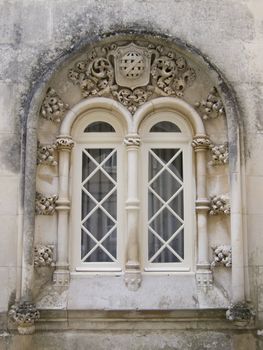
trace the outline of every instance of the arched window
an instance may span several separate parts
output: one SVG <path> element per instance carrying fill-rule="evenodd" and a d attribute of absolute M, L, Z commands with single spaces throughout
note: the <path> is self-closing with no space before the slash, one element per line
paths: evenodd
<path fill-rule="evenodd" d="M 192 150 L 191 143 L 192 137 L 189 126 L 185 121 L 173 112 L 163 112 L 154 114 L 143 122 L 139 130 L 141 137 L 141 155 L 140 159 L 142 174 L 141 188 L 142 202 L 141 218 L 143 230 L 143 252 L 144 270 L 149 271 L 190 271 L 192 264 L 192 257 L 194 233 L 193 220 L 193 204 L 195 196 L 192 184 L 193 175 L 192 164 Z"/>
<path fill-rule="evenodd" d="M 124 183 L 123 174 L 123 131 L 121 126 L 110 113 L 97 111 L 88 113 L 75 123 L 72 130 L 72 136 L 76 143 L 72 156 L 73 163 L 72 171 L 73 175 L 72 190 L 73 199 L 71 221 L 71 239 L 73 248 L 72 261 L 72 269 L 78 271 L 120 271 L 123 267 L 122 249 L 123 233 L 122 217 L 124 217 L 122 196 Z"/>

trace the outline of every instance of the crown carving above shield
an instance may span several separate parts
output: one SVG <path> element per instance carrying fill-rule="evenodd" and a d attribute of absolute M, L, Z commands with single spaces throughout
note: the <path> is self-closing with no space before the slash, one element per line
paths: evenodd
<path fill-rule="evenodd" d="M 132 43 L 123 47 L 119 47 L 114 54 L 115 78 L 118 85 L 132 89 L 138 87 L 147 85 L 149 83 L 150 75 L 150 69 L 151 53 L 147 51 L 147 49 L 138 46 Z"/>

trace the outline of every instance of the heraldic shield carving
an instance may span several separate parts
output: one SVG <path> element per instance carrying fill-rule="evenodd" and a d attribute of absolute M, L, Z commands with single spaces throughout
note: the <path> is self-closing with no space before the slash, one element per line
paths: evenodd
<path fill-rule="evenodd" d="M 148 84 L 150 79 L 150 65 L 151 57 L 152 53 L 132 43 L 125 47 L 121 47 L 117 49 L 114 55 L 115 71 L 115 75 L 116 83 L 121 86 L 126 87 L 133 89 L 140 86 L 144 86 Z"/>
<path fill-rule="evenodd" d="M 160 96 L 175 96 L 182 97 L 186 88 L 192 84 L 196 77 L 194 69 L 188 65 L 186 59 L 168 48 L 145 42 L 140 43 L 128 42 L 126 45 L 115 43 L 105 46 L 100 46 L 96 47 L 87 55 L 87 59 L 76 62 L 73 68 L 69 70 L 68 75 L 69 80 L 75 85 L 79 86 L 83 97 L 102 96 L 114 98 L 125 106 L 131 113 L 135 113 L 138 107 L 150 99 Z"/>

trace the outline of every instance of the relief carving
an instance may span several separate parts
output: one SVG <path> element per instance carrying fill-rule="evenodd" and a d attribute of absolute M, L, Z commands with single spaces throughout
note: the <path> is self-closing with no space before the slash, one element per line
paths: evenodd
<path fill-rule="evenodd" d="M 34 326 L 35 321 L 39 319 L 40 317 L 40 313 L 36 308 L 34 304 L 29 302 L 24 302 L 20 304 L 12 306 L 9 312 L 9 317 L 17 324 L 19 333 L 22 334 L 30 334 L 34 333 L 35 329 L 35 324 Z"/>
<path fill-rule="evenodd" d="M 74 146 L 74 141 L 69 137 L 58 136 L 56 142 L 56 147 L 58 150 L 62 150 L 71 151 Z"/>
<path fill-rule="evenodd" d="M 194 137 L 192 142 L 192 146 L 196 152 L 198 150 L 208 149 L 210 146 L 211 142 L 208 136 L 204 135 L 202 135 Z"/>
<path fill-rule="evenodd" d="M 53 88 L 48 88 L 47 92 L 41 107 L 40 114 L 42 117 L 48 120 L 58 123 L 63 119 L 65 112 L 69 107 L 68 105 L 64 103 Z"/>
<path fill-rule="evenodd" d="M 121 46 L 114 44 L 94 49 L 92 53 L 83 61 L 78 61 L 73 68 L 69 70 L 68 75 L 69 80 L 75 85 L 79 86 L 83 97 L 98 96 L 109 96 L 114 98 L 130 110 L 134 114 L 138 107 L 147 101 L 152 97 L 163 96 L 177 96 L 182 97 L 186 88 L 192 84 L 196 77 L 194 70 L 188 64 L 185 58 L 167 50 L 164 47 L 151 45 L 143 46 L 131 43 Z"/>
<path fill-rule="evenodd" d="M 54 257 L 54 247 L 53 245 L 49 245 L 39 244 L 34 249 L 34 266 L 37 267 L 51 267 L 55 266 Z"/>
<path fill-rule="evenodd" d="M 57 148 L 55 144 L 47 145 L 40 144 L 38 141 L 37 154 L 37 164 L 45 165 L 56 166 L 57 164 L 57 162 L 54 155 L 56 148 Z"/>
<path fill-rule="evenodd" d="M 232 265 L 232 250 L 231 246 L 227 245 L 219 245 L 221 246 L 214 247 L 212 248 L 214 252 L 214 256 L 213 260 L 211 264 L 211 268 L 215 268 L 214 267 L 219 265 L 223 265 L 226 267 L 231 267 Z"/>
<path fill-rule="evenodd" d="M 235 304 L 231 304 L 226 312 L 226 319 L 230 321 L 236 322 L 237 324 L 240 323 L 240 325 L 249 324 L 254 319 L 256 314 L 254 310 L 245 302 L 240 302 Z"/>
<path fill-rule="evenodd" d="M 226 141 L 224 144 L 216 145 L 212 144 L 209 146 L 211 151 L 212 157 L 212 161 L 209 163 L 214 166 L 227 164 L 229 159 L 229 153 L 228 144 Z"/>
<path fill-rule="evenodd" d="M 134 135 L 127 135 L 124 139 L 124 144 L 126 144 L 128 146 L 140 146 L 140 141 L 141 143 L 140 137 L 136 134 Z"/>
<path fill-rule="evenodd" d="M 209 214 L 212 215 L 220 215 L 218 214 L 230 215 L 230 204 L 228 195 L 214 195 L 210 197 L 210 207 Z"/>
<path fill-rule="evenodd" d="M 57 195 L 47 196 L 38 192 L 36 194 L 36 198 L 35 202 L 36 206 L 35 207 L 35 211 L 37 215 L 53 215 L 55 211 L 56 206 L 56 202 L 58 198 L 58 196 Z"/>
<path fill-rule="evenodd" d="M 202 119 L 205 120 L 218 118 L 220 116 L 225 116 L 225 112 L 222 100 L 216 88 L 214 86 L 206 98 L 207 99 L 196 103 L 195 105 L 198 110 L 200 111 Z"/>

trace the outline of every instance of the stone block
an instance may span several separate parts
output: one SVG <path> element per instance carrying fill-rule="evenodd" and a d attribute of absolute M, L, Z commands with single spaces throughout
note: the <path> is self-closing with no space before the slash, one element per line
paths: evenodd
<path fill-rule="evenodd" d="M 248 176 L 246 177 L 246 181 L 247 195 L 246 193 L 247 199 L 247 209 L 246 209 L 248 214 L 263 214 L 263 208 L 261 204 L 263 196 L 263 176 Z"/>
<path fill-rule="evenodd" d="M 0 123 L 0 133 L 5 132 L 14 132 L 15 130 L 15 105 L 16 101 L 15 96 L 15 89 L 13 84 L 8 84 L 1 82 L 0 83 L 0 116 L 1 114 Z"/>
<path fill-rule="evenodd" d="M 1 284 L 0 303 L 0 312 L 6 311 L 8 308 L 8 299 L 9 295 L 8 276 L 8 267 L 0 267 L 0 278 Z"/>
<path fill-rule="evenodd" d="M 0 44 L 8 44 L 8 43 L 12 44 L 18 42 L 20 39 L 20 35 L 21 35 L 20 31 L 19 14 L 19 8 L 18 3 L 12 0 L 1 1 L 0 8 L 1 17 L 0 26 Z"/>
<path fill-rule="evenodd" d="M 248 247 L 249 265 L 253 265 L 256 266 L 260 265 L 263 266 L 263 257 L 262 253 L 263 249 L 262 230 L 263 224 L 263 214 L 250 214 L 248 215 L 247 216 L 247 237 L 248 237 L 247 241 Z"/>
<path fill-rule="evenodd" d="M 32 1 L 30 2 L 26 1 L 21 9 L 22 27 L 22 42 L 33 44 L 34 42 L 37 46 L 39 43 L 48 42 L 51 38 L 52 26 L 51 7 L 45 2 L 39 2 Z"/>
<path fill-rule="evenodd" d="M 17 217 L 15 216 L 7 216 L 1 215 L 1 234 L 0 257 L 0 267 L 13 266 L 17 265 L 16 264 L 17 252 Z"/>
<path fill-rule="evenodd" d="M 0 179 L 0 194 L 1 192 L 0 201 L 0 217 L 3 215 L 16 215 L 17 213 L 18 199 L 18 183 L 19 181 L 17 177 L 13 177 L 3 176 Z"/>
<path fill-rule="evenodd" d="M 0 150 L 1 148 L 0 155 L 0 175 L 5 176 L 16 176 L 20 169 L 20 136 L 16 134 L 8 133 L 3 133 L 5 134 L 0 133 Z"/>

